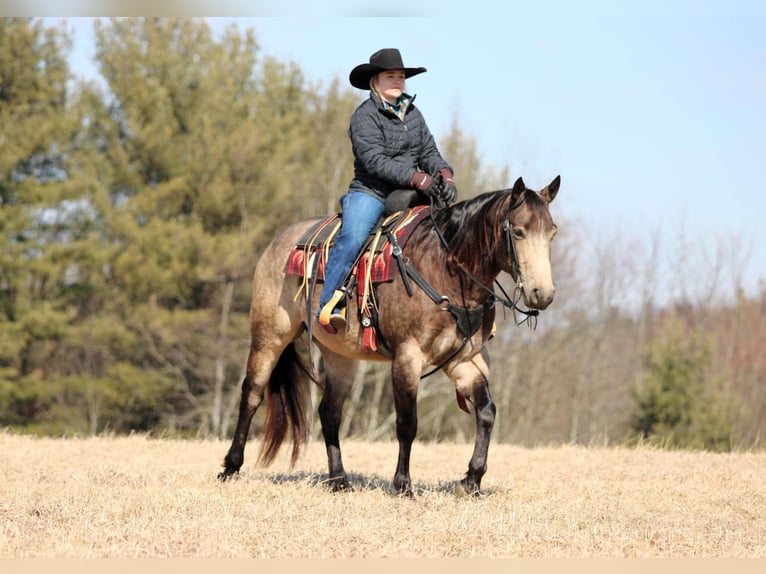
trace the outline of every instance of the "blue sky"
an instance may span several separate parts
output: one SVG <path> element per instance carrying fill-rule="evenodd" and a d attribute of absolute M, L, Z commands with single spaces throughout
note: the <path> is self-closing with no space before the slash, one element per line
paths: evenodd
<path fill-rule="evenodd" d="M 465 16 L 443 2 L 407 9 L 403 17 L 344 17 L 365 12 L 358 4 L 293 2 L 288 9 L 223 1 L 199 10 L 176 14 L 213 14 L 210 23 L 218 30 L 235 21 L 241 28 L 253 27 L 263 53 L 297 62 L 312 82 L 328 82 L 337 75 L 346 81 L 350 70 L 380 47 L 399 47 L 408 66 L 427 66 L 428 72 L 410 80 L 408 84 L 436 137 L 446 132 L 455 113 L 462 129 L 475 138 L 485 163 L 510 166 L 514 178 L 520 174 L 531 187 L 540 187 L 561 173 L 563 186 L 553 214 L 607 236 L 615 231 L 642 240 L 659 232 L 664 250 L 674 250 L 681 234 L 712 263 L 722 243 L 739 248 L 738 260 L 746 267 L 742 282 L 750 293 L 766 282 L 765 184 L 760 170 L 766 163 L 766 9 L 757 2 L 645 2 L 507 4 L 502 10 L 482 10 L 482 2 L 474 3 L 475 13 Z M 94 75 L 92 19 L 71 18 L 88 14 L 87 9 L 69 9 L 65 1 L 58 11 L 75 31 L 72 70 L 79 75 Z M 129 9 L 119 15 L 140 15 Z"/>

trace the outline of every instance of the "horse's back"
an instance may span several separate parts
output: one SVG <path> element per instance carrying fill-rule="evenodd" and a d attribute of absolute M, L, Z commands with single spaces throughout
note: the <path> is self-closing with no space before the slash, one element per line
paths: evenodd
<path fill-rule="evenodd" d="M 291 337 L 300 331 L 304 316 L 305 298 L 296 296 L 303 282 L 296 276 L 286 274 L 284 268 L 290 251 L 302 236 L 322 218 L 314 217 L 294 223 L 282 230 L 263 251 L 256 265 L 252 282 L 252 295 L 250 313 L 251 330 L 253 335 L 269 331 Z"/>

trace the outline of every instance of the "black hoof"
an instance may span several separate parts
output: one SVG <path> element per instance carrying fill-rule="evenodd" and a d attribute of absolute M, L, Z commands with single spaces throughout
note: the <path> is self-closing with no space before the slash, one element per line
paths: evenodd
<path fill-rule="evenodd" d="M 338 478 L 330 479 L 328 483 L 333 493 L 344 492 L 350 491 L 350 486 L 345 476 Z"/>
<path fill-rule="evenodd" d="M 460 481 L 456 484 L 455 493 L 456 497 L 460 498 L 473 497 L 478 497 L 480 494 L 480 489 L 478 485 L 474 484 L 469 484 L 465 479 Z"/>
<path fill-rule="evenodd" d="M 230 470 L 224 470 L 217 475 L 217 479 L 222 482 L 225 482 L 231 479 L 232 479 L 232 477 L 238 473 L 238 471 Z"/>
<path fill-rule="evenodd" d="M 393 483 L 396 494 L 400 496 L 410 498 L 414 498 L 414 495 L 409 478 L 405 479 L 399 479 L 395 478 Z"/>

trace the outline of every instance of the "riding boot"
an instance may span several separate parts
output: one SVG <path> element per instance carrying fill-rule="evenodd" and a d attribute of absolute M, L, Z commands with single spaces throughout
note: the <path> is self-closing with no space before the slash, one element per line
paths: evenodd
<path fill-rule="evenodd" d="M 335 290 L 331 298 L 318 313 L 318 320 L 319 324 L 332 334 L 345 329 L 346 325 L 346 309 L 337 307 L 345 297 L 345 290 L 339 289 Z"/>

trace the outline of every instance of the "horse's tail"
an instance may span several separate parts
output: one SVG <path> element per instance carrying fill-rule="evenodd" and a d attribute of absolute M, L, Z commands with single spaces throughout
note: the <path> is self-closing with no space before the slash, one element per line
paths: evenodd
<path fill-rule="evenodd" d="M 291 465 L 295 464 L 300 453 L 301 447 L 308 441 L 308 427 L 306 417 L 306 404 L 307 370 L 296 350 L 295 343 L 291 343 L 284 350 L 271 374 L 267 388 L 267 406 L 261 450 L 257 461 L 265 466 L 272 463 L 288 433 L 291 429 L 293 443 L 291 461 Z"/>

